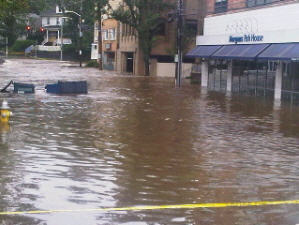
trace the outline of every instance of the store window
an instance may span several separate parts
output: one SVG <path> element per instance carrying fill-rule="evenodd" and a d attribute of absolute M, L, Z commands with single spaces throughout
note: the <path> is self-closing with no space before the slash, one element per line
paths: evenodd
<path fill-rule="evenodd" d="M 247 6 L 249 7 L 253 7 L 263 5 L 269 4 L 280 1 L 281 0 L 247 0 Z"/>
<path fill-rule="evenodd" d="M 227 10 L 227 0 L 215 0 L 215 13 L 219 13 L 226 12 Z"/>

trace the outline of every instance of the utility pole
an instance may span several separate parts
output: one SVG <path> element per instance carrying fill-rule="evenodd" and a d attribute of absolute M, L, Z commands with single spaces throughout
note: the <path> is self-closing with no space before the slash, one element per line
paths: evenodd
<path fill-rule="evenodd" d="M 80 16 L 79 19 L 79 53 L 80 67 L 82 67 L 82 35 L 83 37 L 82 32 L 82 20 Z"/>
<path fill-rule="evenodd" d="M 82 18 L 80 15 L 79 20 L 79 53 L 80 67 L 82 67 L 82 35 L 83 37 L 82 30 Z M 83 7 L 83 0 L 81 0 L 80 10 L 80 14 L 82 15 Z"/>
<path fill-rule="evenodd" d="M 62 17 L 61 20 L 61 48 L 60 61 L 63 61 L 63 32 L 64 18 L 66 17 Z"/>
<path fill-rule="evenodd" d="M 98 33 L 98 58 L 99 70 L 103 70 L 102 57 L 103 46 L 102 45 L 102 11 L 102 7 L 99 2 L 98 4 L 97 2 L 96 8 L 95 6 L 96 11 L 95 9 L 96 17 L 95 15 L 98 25 L 97 23 Z"/>
<path fill-rule="evenodd" d="M 98 58 L 99 64 L 99 70 L 100 70 L 104 69 L 102 67 L 102 52 L 103 48 L 102 41 L 102 23 L 101 19 L 99 19 L 98 24 L 99 28 L 98 26 L 99 31 L 98 38 L 98 42 L 99 50 L 98 48 L 99 54 Z"/>
<path fill-rule="evenodd" d="M 182 12 L 183 4 L 183 0 L 177 0 L 177 57 L 176 76 L 176 83 L 175 81 L 176 87 L 180 87 L 181 85 L 182 67 L 182 32 L 183 26 L 182 28 L 183 23 Z"/>
<path fill-rule="evenodd" d="M 8 37 L 6 35 L 6 58 L 8 58 Z"/>
<path fill-rule="evenodd" d="M 34 45 L 35 53 L 35 58 L 37 58 L 37 44 L 38 44 L 36 40 L 35 43 L 35 47 Z"/>
<path fill-rule="evenodd" d="M 81 42 L 83 34 L 82 31 L 82 21 L 81 14 L 78 13 L 74 11 L 66 10 L 63 12 L 68 13 L 72 13 L 78 16 L 79 18 L 78 17 L 79 21 L 78 23 L 79 35 L 79 41 L 78 39 L 79 47 L 79 53 L 80 67 L 82 67 L 82 57 L 81 59 L 82 51 L 82 46 Z"/>

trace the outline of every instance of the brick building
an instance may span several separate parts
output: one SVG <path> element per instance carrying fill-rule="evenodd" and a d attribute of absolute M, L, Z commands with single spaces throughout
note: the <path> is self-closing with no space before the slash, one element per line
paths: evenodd
<path fill-rule="evenodd" d="M 101 32 L 99 29 L 99 21 L 95 21 L 94 28 L 94 40 L 92 46 L 91 59 L 97 59 L 102 56 L 103 69 L 108 70 L 117 70 L 117 54 L 119 47 L 119 37 L 120 33 L 119 29 L 120 23 L 114 19 L 108 17 L 108 15 L 103 15 L 101 23 Z M 122 0 L 110 0 L 110 5 L 112 10 L 117 9 L 122 2 Z M 102 52 L 100 52 L 99 43 L 99 35 L 101 35 L 102 47 Z"/>
<path fill-rule="evenodd" d="M 139 47 L 138 39 L 136 35 L 136 31 L 127 25 L 121 23 L 112 19 L 103 18 L 102 23 L 102 27 L 103 63 L 104 69 L 112 69 L 112 59 L 114 55 L 113 69 L 120 72 L 130 73 L 136 75 L 144 75 L 144 66 L 142 52 Z M 161 32 L 157 36 L 157 40 L 151 54 L 151 64 L 150 69 L 151 75 L 172 76 L 174 77 L 174 67 L 175 69 L 174 59 L 176 39 L 176 25 L 175 21 L 169 22 L 167 19 L 167 12 L 165 12 L 165 16 L 161 16 L 162 26 Z M 186 47 L 186 52 L 195 45 L 196 37 L 197 33 L 201 34 L 205 10 L 204 4 L 204 0 L 184 0 L 184 16 L 185 25 L 189 27 L 193 32 L 192 37 L 189 37 L 187 46 Z M 95 31 L 93 49 L 93 58 L 97 59 L 97 54 L 96 54 L 98 42 L 98 35 L 97 24 L 95 24 Z M 114 9 L 123 3 L 122 0 L 111 0 L 110 3 Z M 113 35 L 114 40 L 110 40 L 111 34 L 115 31 Z M 191 70 L 191 64 L 184 67 Z M 186 73 L 186 75 L 190 75 L 190 71 Z"/>
<path fill-rule="evenodd" d="M 174 57 L 176 46 L 176 21 L 169 22 L 167 19 L 167 11 L 164 16 L 161 17 L 162 24 L 161 25 L 161 31 L 157 36 L 157 40 L 151 54 L 150 70 L 150 74 L 154 76 L 168 76 L 175 77 L 175 68 Z M 136 36 L 136 32 L 131 28 L 124 24 L 120 24 L 120 32 L 118 62 L 117 70 L 123 72 L 127 72 L 138 75 L 144 75 L 144 66 L 142 52 L 139 47 L 138 40 Z M 189 27 L 189 29 L 193 31 L 192 37 L 189 37 L 186 48 L 186 52 L 194 46 L 196 39 L 196 33 L 202 33 L 202 28 L 205 10 L 204 4 L 204 0 L 184 0 L 184 4 L 183 8 L 184 12 L 184 20 L 185 26 Z M 192 63 L 184 66 L 185 76 L 190 75 Z M 174 5 L 177 1 L 173 1 Z"/>
<path fill-rule="evenodd" d="M 204 21 L 204 26 L 203 35 L 198 35 L 196 43 L 197 47 L 188 53 L 189 56 L 198 58 L 201 62 L 202 86 L 211 89 L 229 92 L 246 92 L 258 95 L 271 96 L 278 100 L 284 98 L 294 101 L 299 101 L 299 1 L 257 0 L 207 0 L 207 15 Z"/>

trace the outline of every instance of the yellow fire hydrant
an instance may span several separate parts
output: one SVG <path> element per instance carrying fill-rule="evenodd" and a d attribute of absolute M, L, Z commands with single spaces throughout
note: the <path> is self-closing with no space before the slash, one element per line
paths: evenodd
<path fill-rule="evenodd" d="M 4 100 L 2 103 L 2 106 L 0 108 L 0 112 L 1 116 L 0 117 L 0 121 L 3 123 L 8 123 L 11 116 L 12 116 L 12 112 L 9 110 L 10 108 L 8 105 L 7 101 Z"/>

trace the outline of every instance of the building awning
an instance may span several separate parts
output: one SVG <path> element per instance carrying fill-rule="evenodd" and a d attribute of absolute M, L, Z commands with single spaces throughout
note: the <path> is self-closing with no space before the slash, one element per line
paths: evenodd
<path fill-rule="evenodd" d="M 273 44 L 258 56 L 258 59 L 277 60 L 299 61 L 299 43 L 280 43 L 278 44 Z"/>
<path fill-rule="evenodd" d="M 235 44 L 233 45 L 226 45 L 221 48 L 214 53 L 211 57 L 214 58 L 233 59 L 253 60 L 254 59 L 270 45 L 271 44 Z"/>
<path fill-rule="evenodd" d="M 221 45 L 199 45 L 197 46 L 186 54 L 187 57 L 206 58 L 210 57 L 214 52 L 215 52 L 223 46 Z"/>

